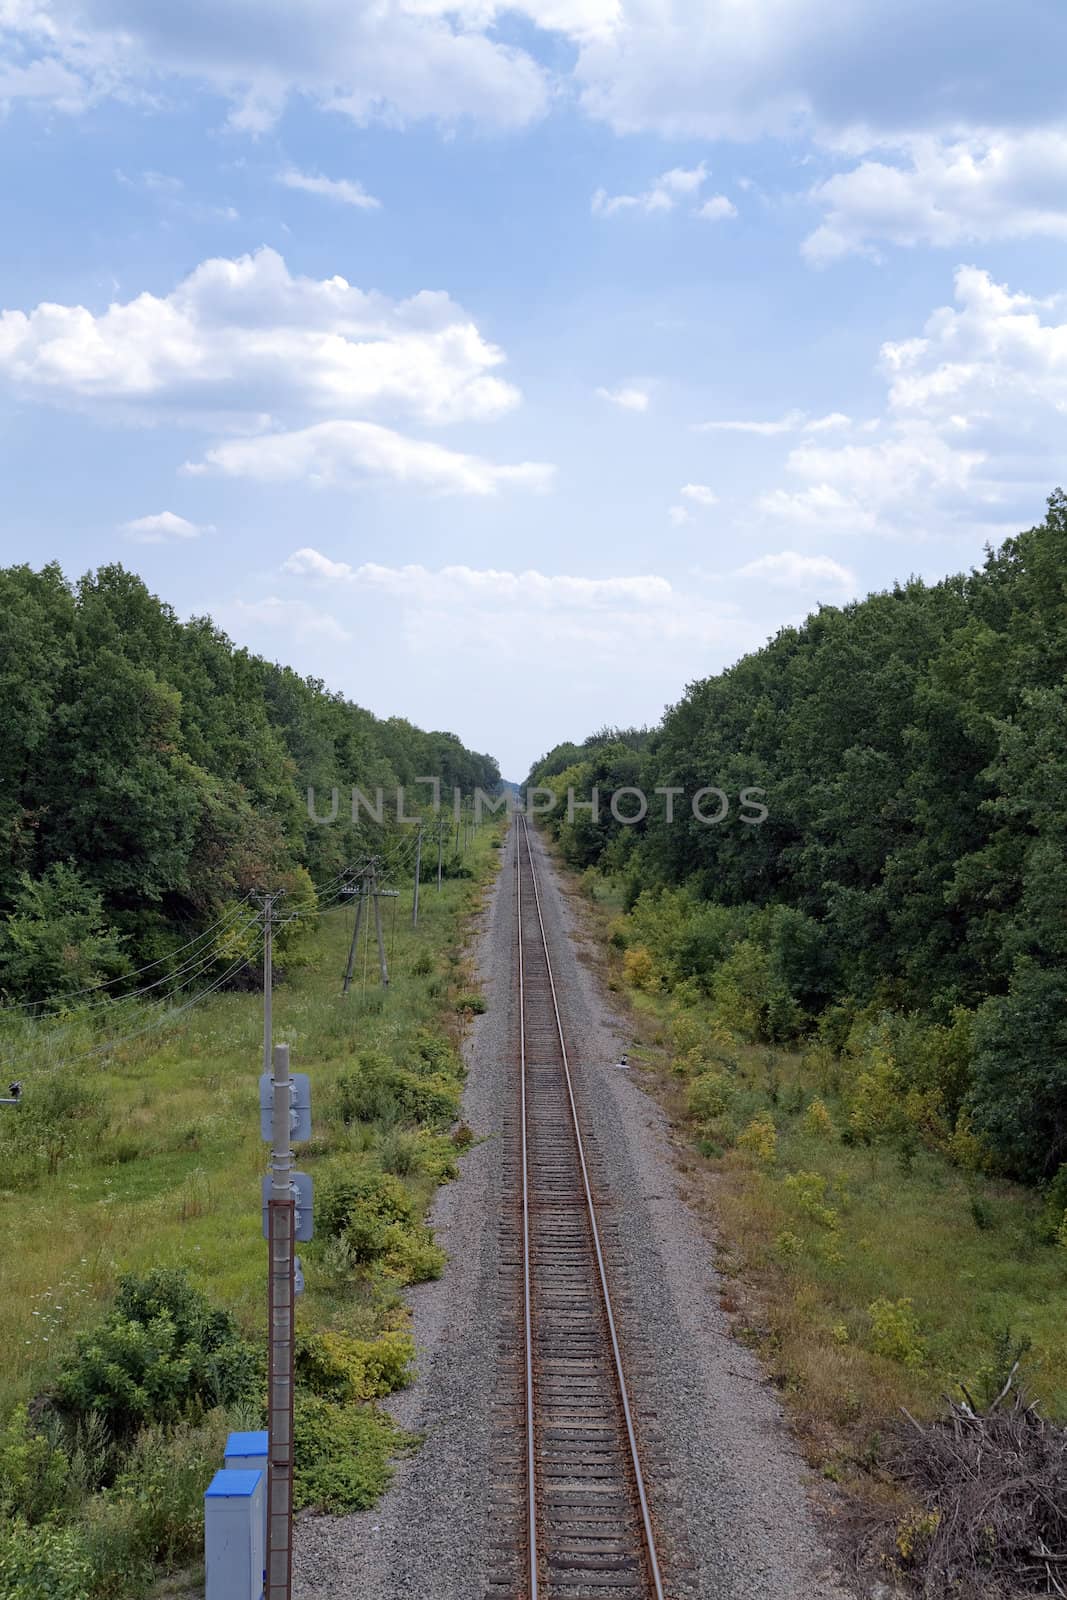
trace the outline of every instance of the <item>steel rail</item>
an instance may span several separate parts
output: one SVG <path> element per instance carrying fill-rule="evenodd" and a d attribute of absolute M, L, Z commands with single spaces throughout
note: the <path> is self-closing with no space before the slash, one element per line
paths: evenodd
<path fill-rule="evenodd" d="M 526 1113 L 525 1006 L 522 946 L 521 841 L 525 843 L 538 927 L 543 948 L 572 1125 L 593 1244 L 601 1297 L 611 1344 L 613 1367 L 627 1440 L 634 1487 L 638 1501 L 649 1577 L 655 1600 L 666 1600 L 628 1391 L 597 1214 L 590 1179 L 540 897 L 536 870 L 526 817 L 521 817 L 521 836 L 517 830 L 517 910 L 519 957 L 519 997 L 522 1094 L 522 1162 L 526 1336 L 529 1528 L 530 1548 L 531 1600 L 537 1597 L 536 1505 L 532 1317 Z"/>
<path fill-rule="evenodd" d="M 527 1463 L 527 1526 L 529 1581 L 529 1600 L 538 1600 L 538 1575 L 534 1361 L 528 1147 L 527 1132 L 527 1078 L 522 920 L 522 882 L 520 838 L 516 830 L 516 888 L 520 1056 L 522 1218 L 523 1222 L 523 1254 Z"/>

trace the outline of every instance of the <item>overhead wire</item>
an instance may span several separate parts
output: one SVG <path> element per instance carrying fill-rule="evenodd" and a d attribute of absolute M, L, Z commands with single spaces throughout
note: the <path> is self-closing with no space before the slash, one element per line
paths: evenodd
<path fill-rule="evenodd" d="M 171 960 L 177 955 L 200 941 L 226 921 L 250 899 L 253 891 L 248 891 L 235 906 L 231 906 L 221 917 L 194 936 L 165 955 L 131 972 L 94 983 L 70 992 L 62 998 L 67 1002 L 83 994 L 93 993 L 99 990 L 127 982 Z M 22 1010 L 25 1002 L 0 1002 L 0 1011 Z M 51 999 L 61 998 L 56 996 Z"/>

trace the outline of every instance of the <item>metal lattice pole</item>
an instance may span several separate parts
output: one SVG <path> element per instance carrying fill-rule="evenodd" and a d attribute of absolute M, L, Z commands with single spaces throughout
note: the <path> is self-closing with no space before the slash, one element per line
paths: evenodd
<path fill-rule="evenodd" d="M 273 1051 L 272 1179 L 268 1207 L 269 1264 L 268 1503 L 267 1600 L 292 1600 L 292 1515 L 294 1440 L 295 1203 L 291 1187 L 290 1094 L 289 1046 L 281 1043 Z"/>

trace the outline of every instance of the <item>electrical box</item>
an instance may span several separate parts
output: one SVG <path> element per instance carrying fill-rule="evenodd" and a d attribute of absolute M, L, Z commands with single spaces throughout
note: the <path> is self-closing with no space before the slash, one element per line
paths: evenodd
<path fill-rule="evenodd" d="M 268 1433 L 266 1429 L 253 1431 L 236 1431 L 229 1434 L 225 1450 L 224 1467 L 228 1470 L 262 1472 L 265 1486 L 268 1482 Z M 267 1500 L 264 1492 L 264 1547 L 266 1551 L 267 1529 Z"/>
<path fill-rule="evenodd" d="M 307 1242 L 313 1238 L 313 1183 L 310 1175 L 294 1171 L 290 1173 L 290 1188 L 296 1203 L 295 1236 L 296 1242 Z M 269 1239 L 269 1218 L 268 1207 L 271 1196 L 272 1178 L 269 1173 L 262 1178 L 262 1222 L 264 1238 Z"/>
<path fill-rule="evenodd" d="M 292 1074 L 289 1081 L 290 1101 L 290 1141 L 300 1142 L 311 1138 L 311 1109 L 310 1080 L 307 1074 Z M 272 1073 L 263 1073 L 260 1079 L 261 1138 L 270 1144 L 273 1140 L 273 1109 L 274 1085 Z"/>
<path fill-rule="evenodd" d="M 266 1565 L 266 1474 L 259 1469 L 224 1469 L 217 1472 L 205 1494 L 205 1540 L 206 1600 L 262 1600 Z"/>

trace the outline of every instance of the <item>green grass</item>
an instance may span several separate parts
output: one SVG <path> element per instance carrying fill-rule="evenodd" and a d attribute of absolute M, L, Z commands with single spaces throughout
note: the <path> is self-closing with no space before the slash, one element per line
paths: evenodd
<path fill-rule="evenodd" d="M 64 1125 L 68 1137 L 47 1149 L 33 1105 L 57 1071 L 19 1060 L 26 1101 L 0 1125 L 0 1185 L 0 1224 L 15 1245 L 5 1257 L 5 1293 L 0 1302 L 0 1426 L 17 1404 L 47 1391 L 79 1332 L 101 1321 L 121 1274 L 160 1266 L 184 1268 L 198 1287 L 233 1313 L 246 1337 L 265 1343 L 266 1248 L 260 1231 L 260 1179 L 268 1160 L 259 1132 L 258 1080 L 262 1067 L 262 995 L 216 996 L 172 1025 L 80 1067 L 58 1069 L 59 1080 L 85 1103 Z M 361 951 L 350 996 L 340 996 L 352 914 L 341 908 L 321 917 L 300 955 L 288 957 L 286 981 L 274 993 L 274 1038 L 291 1046 L 291 1067 L 312 1076 L 314 1138 L 298 1150 L 298 1165 L 313 1174 L 323 1161 L 380 1166 L 402 1183 L 415 1220 L 422 1216 L 438 1182 L 456 1172 L 457 1145 L 448 1137 L 446 1113 L 435 1130 L 407 1127 L 389 1083 L 411 1096 L 426 1081 L 437 1109 L 457 1106 L 463 1077 L 459 1049 L 474 982 L 463 955 L 466 923 L 499 863 L 493 826 L 478 833 L 465 861 L 472 876 L 421 886 L 419 930 L 410 929 L 411 885 L 385 911 L 391 982 L 387 994 L 378 989 L 373 951 L 365 975 Z M 440 1271 L 440 1256 L 417 1231 L 398 1239 L 388 1262 L 356 1267 L 336 1242 L 322 1237 L 301 1249 L 307 1287 L 298 1309 L 298 1328 L 365 1339 L 406 1326 L 401 1290 L 405 1279 Z M 405 1442 L 370 1406 L 336 1426 L 337 1440 L 358 1439 L 368 1452 L 365 1468 L 346 1490 L 369 1504 L 388 1480 L 388 1455 Z M 366 1057 L 388 1084 L 378 1115 L 368 1122 L 349 1117 L 339 1081 Z M 315 1499 L 314 1484 L 332 1484 L 331 1495 L 346 1492 L 327 1460 L 303 1485 L 303 1497 Z M 29 1030 L 8 1023 L 6 1044 L 23 1046 Z M 70 1037 L 92 1041 L 83 1023 L 75 1023 Z"/>
<path fill-rule="evenodd" d="M 740 1336 L 758 1347 L 789 1404 L 811 1457 L 832 1476 L 846 1475 L 872 1451 L 871 1440 L 906 1407 L 920 1417 L 941 1411 L 943 1394 L 962 1381 L 979 1394 L 993 1381 L 1006 1333 L 1029 1346 L 1021 1367 L 1023 1379 L 1051 1418 L 1067 1419 L 1067 1250 L 1050 1235 L 1042 1197 L 1030 1189 L 952 1164 L 945 1154 L 922 1145 L 848 1142 L 842 1076 L 857 1069 L 841 1059 L 828 1071 L 827 1055 L 753 1046 L 731 1037 L 709 1002 L 627 986 L 621 952 L 611 937 L 622 911 L 620 884 L 586 875 L 579 882 L 603 936 L 611 986 L 627 996 L 643 1044 L 630 1058 L 653 1069 L 669 1112 L 685 1135 L 684 1165 L 690 1198 L 708 1216 L 726 1281 L 723 1298 Z M 771 1118 L 772 1140 L 746 1133 L 753 1120 Z M 829 1118 L 809 1112 L 816 1099 L 824 1104 Z M 729 1109 L 722 1109 L 719 1087 L 724 1085 Z"/>

